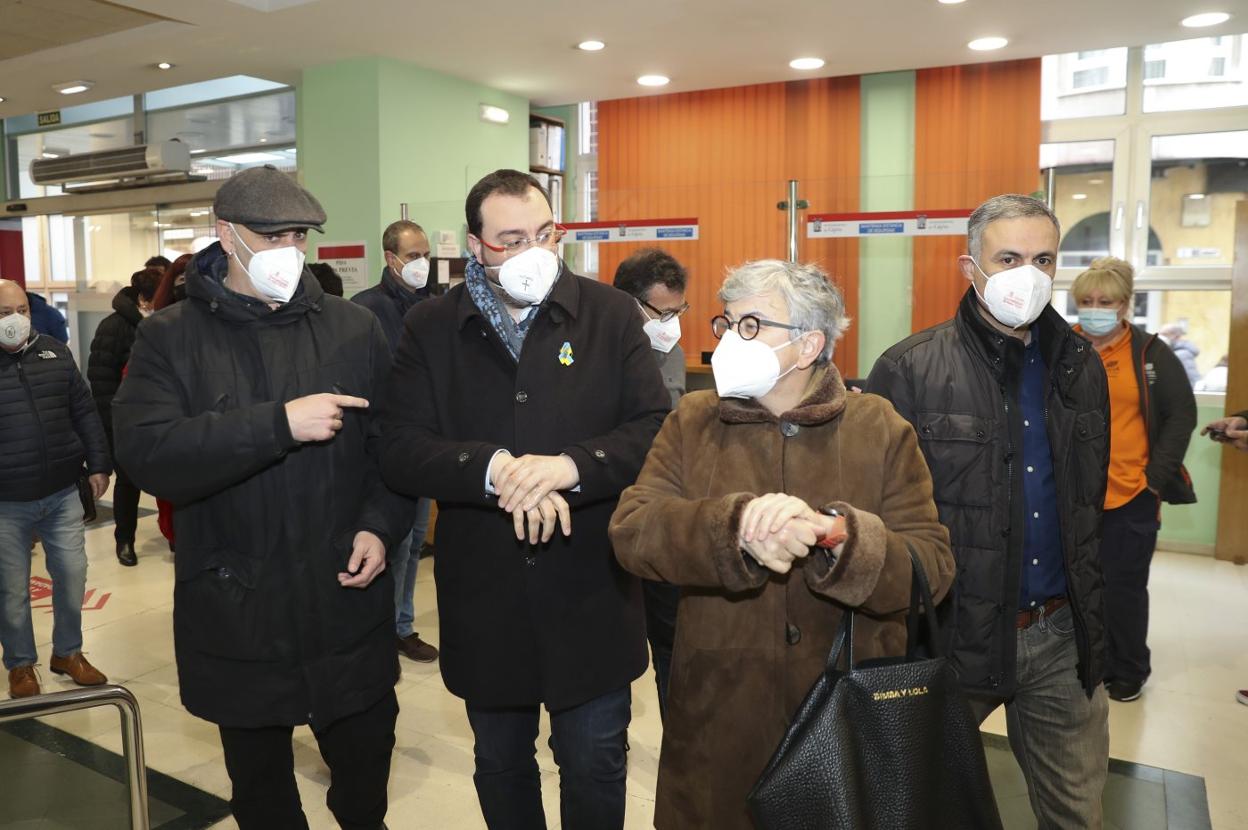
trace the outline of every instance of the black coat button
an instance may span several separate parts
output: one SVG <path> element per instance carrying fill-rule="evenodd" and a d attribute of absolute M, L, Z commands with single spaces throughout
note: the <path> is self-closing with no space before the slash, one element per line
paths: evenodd
<path fill-rule="evenodd" d="M 600 460 L 605 459 L 606 455 L 605 451 L 601 449 L 598 449 L 593 452 L 594 457 Z"/>
<path fill-rule="evenodd" d="M 528 397 L 527 392 L 523 391 L 518 391 L 515 396 L 515 401 L 522 404 L 528 401 Z"/>
<path fill-rule="evenodd" d="M 471 459 L 471 454 L 468 452 L 462 452 L 458 455 L 457 460 L 460 466 L 466 466 Z"/>
<path fill-rule="evenodd" d="M 787 623 L 785 635 L 786 637 L 786 642 L 790 645 L 795 645 L 799 643 L 802 635 L 799 627 L 791 623 Z"/>
<path fill-rule="evenodd" d="M 780 426 L 780 430 L 785 437 L 794 437 L 799 433 L 800 429 L 798 425 L 787 421 L 781 421 Z"/>

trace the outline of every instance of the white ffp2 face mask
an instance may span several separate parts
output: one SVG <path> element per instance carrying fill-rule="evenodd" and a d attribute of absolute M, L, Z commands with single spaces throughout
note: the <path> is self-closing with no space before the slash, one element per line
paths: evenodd
<path fill-rule="evenodd" d="M 545 248 L 533 246 L 504 262 L 499 270 L 499 282 L 503 289 L 514 299 L 519 302 L 535 305 L 545 300 L 559 273 L 559 260 L 555 253 Z"/>
<path fill-rule="evenodd" d="M 992 316 L 1002 324 L 1014 330 L 1029 325 L 1038 318 L 1051 299 L 1052 278 L 1030 263 L 987 276 L 976 262 L 975 267 L 987 280 L 982 298 Z"/>
<path fill-rule="evenodd" d="M 232 223 L 235 241 L 251 254 L 251 258 L 245 268 L 256 290 L 270 301 L 281 304 L 288 302 L 296 291 L 301 279 L 306 255 L 293 245 L 258 252 L 252 251 L 242 238 Z M 242 265 L 236 250 L 232 256 Z"/>
<path fill-rule="evenodd" d="M 680 318 L 676 316 L 665 322 L 658 319 L 648 317 L 643 325 L 643 330 L 647 335 L 654 350 L 664 353 L 670 353 L 681 337 Z"/>
<path fill-rule="evenodd" d="M 31 320 L 28 316 L 15 312 L 0 318 L 0 345 L 12 349 L 22 346 L 29 340 L 31 325 Z"/>
<path fill-rule="evenodd" d="M 423 289 L 427 283 L 430 271 L 430 260 L 426 257 L 421 257 L 404 264 L 399 275 L 401 279 L 406 285 L 415 290 Z"/>
<path fill-rule="evenodd" d="M 733 330 L 727 330 L 714 351 L 711 362 L 718 395 L 722 398 L 761 398 L 770 392 L 781 378 L 796 368 L 796 363 L 782 374 L 776 352 L 795 343 L 800 342 L 800 338 L 772 347 L 755 339 L 745 341 Z"/>

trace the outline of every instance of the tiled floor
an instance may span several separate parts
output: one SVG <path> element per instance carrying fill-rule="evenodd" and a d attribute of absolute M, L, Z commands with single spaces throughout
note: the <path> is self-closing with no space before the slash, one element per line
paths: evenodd
<path fill-rule="evenodd" d="M 1153 564 L 1152 578 L 1154 674 L 1140 702 L 1111 705 L 1111 754 L 1118 759 L 1199 776 L 1206 781 L 1213 830 L 1248 829 L 1248 707 L 1235 702 L 1234 689 L 1248 687 L 1248 569 L 1198 556 L 1160 553 Z M 112 526 L 88 531 L 89 589 L 96 589 L 92 605 L 108 594 L 101 608 L 84 611 L 85 649 L 94 664 L 141 699 L 148 766 L 227 799 L 230 791 L 215 727 L 186 714 L 179 706 L 171 636 L 172 561 L 153 517 L 140 520 L 138 568 L 122 568 L 113 555 Z M 401 709 L 390 789 L 391 804 L 388 822 L 391 828 L 483 828 L 472 784 L 471 736 L 460 701 L 446 692 L 436 666 L 404 662 L 398 693 Z M 651 674 L 634 683 L 634 717 L 630 732 L 628 829 L 651 827 L 661 729 Z M 296 730 L 296 762 L 300 789 L 312 828 L 335 827 L 323 802 L 328 777 L 309 731 Z M 55 716 L 47 722 L 116 751 L 121 750 L 115 712 L 97 710 Z M 430 562 L 422 564 L 417 589 L 418 631 L 432 643 L 439 642 Z M 558 827 L 558 778 L 542 729 L 538 744 L 548 822 Z M 48 610 L 34 612 L 42 662 L 47 665 L 52 619 Z M 41 674 L 48 692 L 71 686 L 44 669 Z M 1004 714 L 1000 710 L 987 721 L 986 731 L 1004 733 Z M 42 554 L 35 558 L 35 573 L 44 575 Z M 235 827 L 227 818 L 218 828 Z"/>

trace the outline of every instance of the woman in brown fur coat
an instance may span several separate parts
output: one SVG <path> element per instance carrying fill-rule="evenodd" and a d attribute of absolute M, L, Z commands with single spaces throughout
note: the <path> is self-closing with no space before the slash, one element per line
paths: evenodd
<path fill-rule="evenodd" d="M 904 653 L 912 568 L 907 545 L 917 552 L 938 601 L 952 585 L 955 570 L 946 530 L 938 521 L 929 474 L 911 427 L 882 397 L 848 393 L 831 359 L 834 343 L 847 326 L 841 294 L 818 268 L 775 261 L 746 263 L 729 275 L 719 293 L 725 312 L 712 323 L 720 342 L 712 360 L 717 390 L 688 394 L 660 431 L 636 484 L 624 492 L 609 529 L 617 557 L 625 568 L 643 577 L 679 584 L 682 590 L 656 800 L 656 828 L 750 828 L 745 798 L 777 746 L 801 700 L 822 669 L 845 608 L 856 610 L 855 657 L 859 660 Z"/>

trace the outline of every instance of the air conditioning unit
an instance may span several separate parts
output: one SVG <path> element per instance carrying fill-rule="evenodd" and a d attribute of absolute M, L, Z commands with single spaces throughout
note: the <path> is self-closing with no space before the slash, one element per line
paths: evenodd
<path fill-rule="evenodd" d="M 64 185 L 80 182 L 98 183 L 145 179 L 190 172 L 189 146 L 175 139 L 157 144 L 141 145 L 54 158 L 41 158 L 33 160 L 30 165 L 30 177 L 35 185 Z"/>

